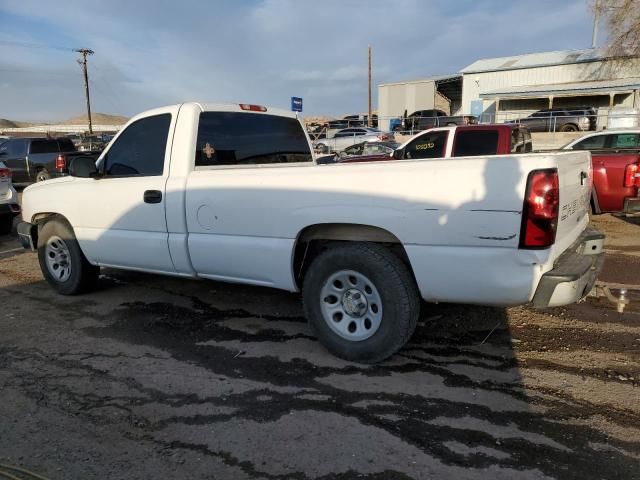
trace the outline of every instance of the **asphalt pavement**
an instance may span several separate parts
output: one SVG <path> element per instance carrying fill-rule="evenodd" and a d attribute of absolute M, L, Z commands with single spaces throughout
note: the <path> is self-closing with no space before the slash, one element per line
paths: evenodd
<path fill-rule="evenodd" d="M 337 360 L 320 346 L 307 327 L 298 296 L 267 289 L 104 270 L 96 293 L 74 297 L 57 296 L 43 281 L 35 254 L 19 249 L 15 237 L 0 238 L 0 463 L 23 467 L 51 479 L 381 479 L 640 479 L 640 309 L 634 298 L 629 309 L 620 315 L 608 301 L 594 297 L 575 306 L 538 311 L 525 307 L 507 309 L 425 304 L 419 326 L 409 345 L 387 362 L 370 367 Z M 596 222 L 610 234 L 605 280 L 640 285 L 640 223 L 604 216 Z"/>

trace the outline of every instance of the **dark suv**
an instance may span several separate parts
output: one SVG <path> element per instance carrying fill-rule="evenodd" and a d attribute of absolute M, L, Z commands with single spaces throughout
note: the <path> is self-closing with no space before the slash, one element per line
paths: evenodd
<path fill-rule="evenodd" d="M 64 137 L 59 138 L 12 138 L 0 143 L 0 160 L 12 171 L 13 183 L 22 186 L 56 177 L 62 175 L 66 167 L 74 157 L 89 155 L 88 153 L 78 153 L 71 139 Z"/>
<path fill-rule="evenodd" d="M 531 132 L 556 132 L 554 131 L 566 132 L 587 131 L 596 129 L 596 110 L 592 107 L 557 107 L 559 108 L 546 109 L 540 110 L 525 118 L 507 122 L 505 123 L 519 123 L 527 126 Z"/>

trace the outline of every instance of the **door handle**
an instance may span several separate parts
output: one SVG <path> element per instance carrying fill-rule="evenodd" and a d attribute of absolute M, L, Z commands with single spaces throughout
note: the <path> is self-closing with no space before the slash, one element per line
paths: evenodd
<path fill-rule="evenodd" d="M 162 192 L 158 190 L 148 190 L 144 192 L 143 198 L 145 203 L 154 204 L 161 203 L 162 199 Z"/>

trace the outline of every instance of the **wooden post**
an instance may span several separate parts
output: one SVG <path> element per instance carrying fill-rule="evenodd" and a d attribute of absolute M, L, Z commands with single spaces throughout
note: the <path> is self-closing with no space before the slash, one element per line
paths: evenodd
<path fill-rule="evenodd" d="M 371 44 L 368 47 L 368 127 L 372 127 L 373 123 L 372 118 L 372 71 L 371 48 Z"/>

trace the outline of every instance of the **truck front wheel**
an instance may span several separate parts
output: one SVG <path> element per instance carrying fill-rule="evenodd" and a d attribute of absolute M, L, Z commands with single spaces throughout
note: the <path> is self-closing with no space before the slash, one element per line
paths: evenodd
<path fill-rule="evenodd" d="M 41 270 L 46 281 L 59 293 L 65 295 L 75 295 L 89 290 L 95 286 L 99 273 L 99 267 L 92 266 L 86 259 L 79 246 L 72 229 L 65 221 L 55 219 L 46 222 L 42 227 L 38 235 L 38 257 Z"/>
<path fill-rule="evenodd" d="M 303 300 L 306 315 L 320 342 L 335 355 L 346 360 L 367 363 L 380 362 L 397 352 L 409 339 L 415 330 L 420 310 L 420 300 L 419 293 L 411 272 L 400 259 L 384 246 L 372 243 L 346 243 L 334 245 L 316 257 L 309 267 L 303 283 Z"/>

